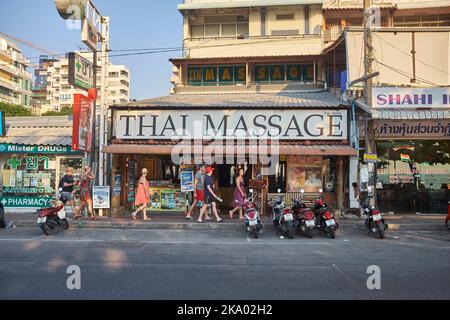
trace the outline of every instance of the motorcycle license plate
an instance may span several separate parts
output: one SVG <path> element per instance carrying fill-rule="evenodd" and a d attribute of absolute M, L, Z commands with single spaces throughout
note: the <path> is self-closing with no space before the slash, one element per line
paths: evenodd
<path fill-rule="evenodd" d="M 292 221 L 293 219 L 293 215 L 291 214 L 285 214 L 284 217 L 285 220 L 288 221 Z"/>
<path fill-rule="evenodd" d="M 41 224 L 46 222 L 47 218 L 45 217 L 39 217 L 37 221 L 38 224 Z"/>
<path fill-rule="evenodd" d="M 315 224 L 314 220 L 306 220 L 306 226 L 309 227 L 314 227 L 315 225 Z"/>
<path fill-rule="evenodd" d="M 377 214 L 372 216 L 374 221 L 380 221 L 382 218 L 381 214 Z"/>
<path fill-rule="evenodd" d="M 250 226 L 254 226 L 258 224 L 257 220 L 249 220 L 249 224 Z"/>
<path fill-rule="evenodd" d="M 326 220 L 326 224 L 329 228 L 329 226 L 334 226 L 335 224 L 335 220 L 333 219 L 329 219 L 331 220 Z"/>

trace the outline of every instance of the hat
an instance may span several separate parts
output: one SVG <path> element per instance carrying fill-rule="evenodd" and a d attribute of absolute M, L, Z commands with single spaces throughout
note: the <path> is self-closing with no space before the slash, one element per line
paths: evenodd
<path fill-rule="evenodd" d="M 205 170 L 207 174 L 208 173 L 215 171 L 214 170 L 214 168 L 210 166 L 207 166 Z"/>
<path fill-rule="evenodd" d="M 145 168 L 142 169 L 142 174 L 147 174 L 148 172 L 149 171 Z"/>

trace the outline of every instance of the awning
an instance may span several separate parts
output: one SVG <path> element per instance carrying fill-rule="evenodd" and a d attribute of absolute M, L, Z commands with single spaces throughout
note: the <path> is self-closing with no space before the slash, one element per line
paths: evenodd
<path fill-rule="evenodd" d="M 178 10 L 182 11 L 186 10 L 205 9 L 217 9 L 234 8 L 255 7 L 278 6 L 299 5 L 303 5 L 322 4 L 324 0 L 255 0 L 251 0 L 247 1 L 232 1 L 198 2 L 189 2 L 178 5 Z"/>
<path fill-rule="evenodd" d="M 450 109 L 421 110 L 382 109 L 372 109 L 371 113 L 373 118 L 376 119 L 404 120 L 422 120 L 445 119 L 450 119 Z"/>
<path fill-rule="evenodd" d="M 135 144 L 112 144 L 103 148 L 102 152 L 112 154 L 146 154 L 169 155 L 173 152 L 197 154 L 200 153 L 205 154 L 226 154 L 226 152 L 233 152 L 233 154 L 245 153 L 249 155 L 264 152 L 266 149 L 268 154 L 278 151 L 279 155 L 300 155 L 323 156 L 358 156 L 358 151 L 350 146 L 346 145 L 302 145 L 298 144 L 280 145 L 237 145 L 226 147 L 227 149 L 223 150 L 222 147 L 208 145 L 206 146 L 180 145 L 175 145 L 159 144 L 155 145 Z"/>

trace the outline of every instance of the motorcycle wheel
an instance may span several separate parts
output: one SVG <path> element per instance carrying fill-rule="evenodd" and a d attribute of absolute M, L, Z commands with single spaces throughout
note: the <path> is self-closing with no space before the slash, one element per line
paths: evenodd
<path fill-rule="evenodd" d="M 253 228 L 253 234 L 255 239 L 258 239 L 259 238 L 258 229 L 257 228 Z"/>
<path fill-rule="evenodd" d="M 307 237 L 310 239 L 312 239 L 313 235 L 313 231 L 312 228 L 308 228 L 307 231 Z"/>
<path fill-rule="evenodd" d="M 329 228 L 330 237 L 333 239 L 335 239 L 335 229 L 333 228 Z"/>
<path fill-rule="evenodd" d="M 385 231 L 383 223 L 379 222 L 381 223 L 377 223 L 377 227 L 378 233 L 380 239 L 385 239 Z"/>
<path fill-rule="evenodd" d="M 293 239 L 294 237 L 294 229 L 292 224 L 288 224 L 287 228 L 288 230 L 287 229 L 288 233 L 288 237 L 289 239 Z"/>
<path fill-rule="evenodd" d="M 51 235 L 51 234 L 53 230 L 51 226 L 47 223 L 44 223 L 41 227 L 42 231 L 43 229 L 44 234 L 48 236 Z"/>
<path fill-rule="evenodd" d="M 446 220 L 446 226 L 449 231 L 450 229 L 450 220 Z"/>
<path fill-rule="evenodd" d="M 66 230 L 69 229 L 69 221 L 68 223 L 67 219 L 63 219 L 62 221 L 61 219 L 61 224 L 62 228 Z"/>

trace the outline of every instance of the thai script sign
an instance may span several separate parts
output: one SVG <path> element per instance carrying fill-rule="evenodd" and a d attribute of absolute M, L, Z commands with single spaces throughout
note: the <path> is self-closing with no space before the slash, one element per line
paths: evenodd
<path fill-rule="evenodd" d="M 450 119 L 446 120 L 442 119 L 443 120 L 409 120 L 405 121 L 391 120 L 379 120 L 374 122 L 374 127 L 375 137 L 378 139 L 408 139 L 412 138 L 429 139 L 450 139 Z"/>
<path fill-rule="evenodd" d="M 375 108 L 422 108 L 441 107 L 450 106 L 450 88 L 409 88 L 387 87 L 378 87 L 373 88 L 372 107 Z"/>

